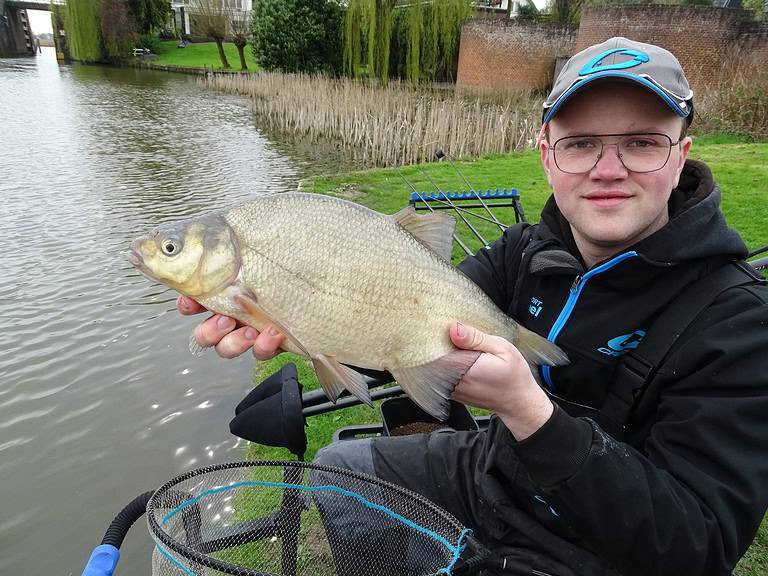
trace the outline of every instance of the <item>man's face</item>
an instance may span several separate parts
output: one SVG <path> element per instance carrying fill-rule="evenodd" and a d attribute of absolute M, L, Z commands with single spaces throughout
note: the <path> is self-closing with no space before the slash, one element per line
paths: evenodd
<path fill-rule="evenodd" d="M 677 184 L 691 144 L 690 138 L 683 139 L 679 145 L 673 145 L 666 165 L 658 171 L 647 173 L 636 173 L 627 170 L 620 161 L 616 146 L 604 146 L 602 157 L 588 173 L 571 174 L 561 171 L 555 163 L 552 147 L 557 140 L 565 136 L 637 133 L 660 133 L 668 135 L 672 142 L 677 142 L 683 125 L 681 119 L 657 97 L 643 87 L 620 82 L 599 84 L 572 97 L 558 112 L 550 123 L 548 141 L 542 142 L 541 160 L 557 204 L 561 212 L 570 223 L 577 244 L 589 266 L 615 254 L 657 231 L 668 222 L 667 203 L 672 190 Z M 614 137 L 602 138 L 606 144 L 619 141 Z"/>

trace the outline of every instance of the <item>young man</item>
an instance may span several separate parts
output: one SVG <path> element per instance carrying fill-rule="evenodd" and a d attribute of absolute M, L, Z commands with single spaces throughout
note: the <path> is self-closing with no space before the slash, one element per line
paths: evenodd
<path fill-rule="evenodd" d="M 678 62 L 667 50 L 617 37 L 576 54 L 563 69 L 544 105 L 541 160 L 553 193 L 535 227 L 513 226 L 493 245 L 460 265 L 510 316 L 560 345 L 572 361 L 569 366 L 541 369 L 542 388 L 517 350 L 507 341 L 456 323 L 449 332 L 455 346 L 484 352 L 455 389 L 454 400 L 494 411 L 488 431 L 371 439 L 333 444 L 319 453 L 317 461 L 369 473 L 419 492 L 449 511 L 508 562 L 557 575 L 729 574 L 752 540 L 768 504 L 768 288 L 756 281 L 721 293 L 685 330 L 629 421 L 611 400 L 623 354 L 638 348 L 660 314 L 677 297 L 726 262 L 744 258 L 747 251 L 737 233 L 728 227 L 719 208 L 720 190 L 705 164 L 687 160 L 692 140 L 684 134 L 693 117 L 692 93 Z M 232 319 L 213 318 L 197 328 L 197 339 L 229 358 L 251 347 L 258 358 L 274 356 L 280 344 L 280 334 L 235 327 Z M 201 311 L 195 303 L 183 298 L 178 305 L 184 314 Z"/>

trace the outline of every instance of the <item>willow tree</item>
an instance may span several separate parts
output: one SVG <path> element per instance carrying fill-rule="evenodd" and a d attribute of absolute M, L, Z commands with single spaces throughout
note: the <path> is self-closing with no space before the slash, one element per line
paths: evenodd
<path fill-rule="evenodd" d="M 387 81 L 389 74 L 390 48 L 392 29 L 392 14 L 398 0 L 349 0 L 343 24 L 343 52 L 344 68 L 346 73 L 353 76 L 359 75 L 361 71 L 362 57 L 365 50 L 368 75 L 379 78 L 383 82 Z"/>
<path fill-rule="evenodd" d="M 418 0 L 408 5 L 408 50 L 407 59 L 408 77 L 411 82 L 416 83 L 425 78 L 433 81 L 440 70 L 447 72 L 453 68 L 456 59 L 462 23 L 471 15 L 472 10 L 469 0 L 436 0 L 426 1 Z"/>
<path fill-rule="evenodd" d="M 76 60 L 86 62 L 94 62 L 102 60 L 103 58 L 98 12 L 101 0 L 80 0 L 67 2 L 64 8 L 64 23 L 67 40 L 72 57 Z"/>
<path fill-rule="evenodd" d="M 433 80 L 440 70 L 451 70 L 456 59 L 459 36 L 462 22 L 472 14 L 470 0 L 409 0 L 405 1 L 389 0 L 349 0 L 343 31 L 344 58 L 345 72 L 351 75 L 358 75 L 365 53 L 369 74 L 386 82 L 389 75 L 390 49 L 393 32 L 392 22 L 394 10 L 406 10 L 406 75 L 410 81 L 416 83 L 425 78 Z"/>

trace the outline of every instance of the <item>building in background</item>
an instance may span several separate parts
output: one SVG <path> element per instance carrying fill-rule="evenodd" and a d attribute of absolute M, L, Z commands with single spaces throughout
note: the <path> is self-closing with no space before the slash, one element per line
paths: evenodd
<path fill-rule="evenodd" d="M 171 0 L 171 10 L 174 29 L 178 32 L 185 35 L 191 36 L 195 35 L 193 14 L 195 13 L 195 7 L 201 3 L 205 3 L 210 0 Z M 223 0 L 225 10 L 231 11 L 231 17 L 240 20 L 249 21 L 252 7 L 252 0 Z"/>

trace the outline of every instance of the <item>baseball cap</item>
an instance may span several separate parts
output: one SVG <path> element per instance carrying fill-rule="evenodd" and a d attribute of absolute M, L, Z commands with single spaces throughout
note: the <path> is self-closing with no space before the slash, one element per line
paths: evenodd
<path fill-rule="evenodd" d="M 673 54 L 659 46 L 638 42 L 622 37 L 614 37 L 602 43 L 589 47 L 570 58 L 560 72 L 549 95 L 544 102 L 542 120 L 545 125 L 550 121 L 557 111 L 570 97 L 593 82 L 603 79 L 615 79 L 638 83 L 656 94 L 679 116 L 687 119 L 689 126 L 693 118 L 693 94 L 679 62 Z"/>

